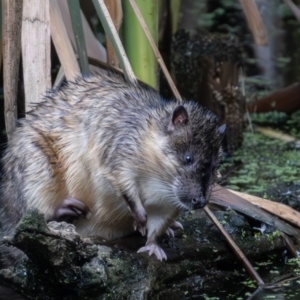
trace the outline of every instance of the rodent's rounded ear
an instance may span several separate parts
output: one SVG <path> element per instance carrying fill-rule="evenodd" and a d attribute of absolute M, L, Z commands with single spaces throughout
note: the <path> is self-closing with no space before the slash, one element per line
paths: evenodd
<path fill-rule="evenodd" d="M 187 124 L 188 120 L 188 114 L 185 108 L 181 105 L 178 105 L 173 112 L 172 120 L 172 124 L 175 126 L 179 125 L 183 125 Z"/>
<path fill-rule="evenodd" d="M 188 114 L 185 108 L 181 105 L 179 105 L 174 109 L 172 117 L 172 122 L 171 120 L 168 129 L 169 132 L 173 132 L 176 126 L 179 126 L 187 124 L 188 120 Z"/>
<path fill-rule="evenodd" d="M 221 125 L 218 129 L 218 132 L 222 135 L 223 135 L 226 129 L 226 124 Z"/>

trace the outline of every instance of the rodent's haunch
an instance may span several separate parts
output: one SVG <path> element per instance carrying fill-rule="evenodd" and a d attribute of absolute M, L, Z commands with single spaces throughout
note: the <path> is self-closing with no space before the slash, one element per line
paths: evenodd
<path fill-rule="evenodd" d="M 3 178 L 0 216 L 2 220 L 3 236 L 12 234 L 17 223 L 30 207 L 36 207 L 44 213 L 50 221 L 63 206 L 73 204 L 63 202 L 68 198 L 73 198 L 82 202 L 90 212 L 90 217 L 85 219 L 79 218 L 75 224 L 79 233 L 84 236 L 99 235 L 107 239 L 115 239 L 132 233 L 136 228 L 143 233 L 147 231 L 147 244 L 139 251 L 148 251 L 155 254 L 161 260 L 167 257 L 164 252 L 156 243 L 156 237 L 165 232 L 170 233 L 173 227 L 181 227 L 175 220 L 180 210 L 203 207 L 208 201 L 219 161 L 222 130 L 218 128 L 216 119 L 210 112 L 191 102 L 164 101 L 154 90 L 141 86 L 127 83 L 120 75 L 102 73 L 70 83 L 57 91 L 52 91 L 21 123 L 9 144 L 3 159 Z M 76 209 L 80 212 L 80 204 Z M 13 254 L 13 261 L 17 254 Z"/>

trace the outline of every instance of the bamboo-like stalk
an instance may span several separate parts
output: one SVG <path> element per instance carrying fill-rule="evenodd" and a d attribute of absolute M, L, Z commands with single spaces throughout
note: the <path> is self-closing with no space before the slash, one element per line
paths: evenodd
<path fill-rule="evenodd" d="M 181 0 L 174 0 L 170 1 L 170 3 L 171 22 L 172 34 L 173 34 L 177 31 L 179 19 L 180 14 L 179 14 L 181 2 Z"/>
<path fill-rule="evenodd" d="M 207 205 L 204 209 L 205 212 L 215 225 L 221 232 L 238 258 L 240 259 L 251 277 L 253 279 L 257 282 L 258 285 L 263 286 L 264 282 L 259 275 L 255 270 L 247 258 L 228 233 L 226 232 L 221 224 L 211 211 Z"/>
<path fill-rule="evenodd" d="M 68 35 L 58 6 L 56 0 L 50 0 L 50 23 L 51 33 L 52 39 L 65 74 L 67 80 L 73 80 L 77 77 L 81 75 L 80 71 L 75 54 L 73 49 Z"/>
<path fill-rule="evenodd" d="M 105 30 L 105 32 L 108 36 L 115 50 L 119 60 L 122 70 L 123 68 L 124 75 L 129 82 L 136 83 L 136 78 L 132 70 L 131 66 L 127 57 L 124 49 L 112 20 L 104 2 L 104 0 L 93 0 L 94 5 L 98 15 Z"/>
<path fill-rule="evenodd" d="M 105 5 L 106 5 L 111 17 L 117 31 L 118 32 L 119 32 L 123 16 L 121 1 L 122 0 L 105 0 Z M 106 38 L 107 59 L 108 64 L 114 66 L 118 67 L 119 63 L 118 58 L 108 37 L 106 35 Z"/>
<path fill-rule="evenodd" d="M 264 23 L 261 16 L 259 12 L 256 4 L 254 0 L 240 0 L 241 6 L 242 4 L 243 11 L 246 17 L 248 24 L 253 36 L 255 43 L 260 46 L 264 46 L 268 44 L 268 39 Z"/>
<path fill-rule="evenodd" d="M 144 33 L 132 8 L 132 3 L 128 1 L 122 1 L 124 18 L 122 28 L 124 46 L 132 67 L 137 77 L 157 90 L 157 64 L 155 56 Z M 137 2 L 144 20 L 151 33 L 150 35 L 154 41 L 154 44 L 157 44 L 158 36 L 158 0 L 151 0 L 147 1 L 139 0 Z"/>
<path fill-rule="evenodd" d="M 7 0 L 2 3 L 3 16 L 2 14 L 3 28 L 3 73 L 5 74 L 4 79 L 4 110 L 6 130 L 8 141 L 11 141 L 11 136 L 16 127 L 17 113 L 17 92 L 21 44 L 21 27 L 23 0 Z"/>
<path fill-rule="evenodd" d="M 82 74 L 86 77 L 89 73 L 89 67 L 88 63 L 86 46 L 82 23 L 81 18 L 80 7 L 79 0 L 68 0 L 69 10 L 71 18 L 76 44 L 78 57 L 79 57 L 79 62 L 81 69 Z"/>
<path fill-rule="evenodd" d="M 158 49 L 150 31 L 135 1 L 136 0 L 129 0 L 129 1 L 144 32 L 152 49 L 157 60 L 173 92 L 175 97 L 176 98 L 181 101 L 182 99 L 170 75 L 168 71 L 161 55 Z"/>
<path fill-rule="evenodd" d="M 31 104 L 40 102 L 42 98 L 41 95 L 51 88 L 51 78 L 50 39 L 50 27 L 49 4 L 49 0 L 24 0 L 23 6 L 22 29 L 22 56 L 24 80 L 25 96 L 25 107 L 26 113 L 32 109 Z"/>

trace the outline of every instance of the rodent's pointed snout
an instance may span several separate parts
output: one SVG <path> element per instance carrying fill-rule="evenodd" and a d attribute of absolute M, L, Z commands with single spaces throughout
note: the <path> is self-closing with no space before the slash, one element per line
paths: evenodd
<path fill-rule="evenodd" d="M 192 201 L 193 209 L 197 209 L 202 208 L 206 205 L 207 202 L 206 199 L 202 196 L 198 197 L 196 197 L 192 198 Z"/>

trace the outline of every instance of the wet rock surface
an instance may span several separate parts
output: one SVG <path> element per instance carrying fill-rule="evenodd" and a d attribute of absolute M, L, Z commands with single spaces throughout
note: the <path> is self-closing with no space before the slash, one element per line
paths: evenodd
<path fill-rule="evenodd" d="M 76 233 L 74 226 L 66 223 L 51 222 L 46 224 L 43 215 L 34 209 L 19 222 L 15 237 L 5 238 L 5 242 L 24 251 L 29 259 L 14 269 L 6 269 L 0 270 L 0 283 L 14 289 L 26 299 L 162 299 L 166 297 L 176 299 L 192 299 L 205 294 L 209 289 L 220 288 L 226 285 L 226 280 L 232 281 L 237 275 L 248 278 L 241 265 L 217 229 L 201 210 L 183 217 L 182 222 L 185 229 L 175 232 L 175 238 L 162 236 L 160 242 L 168 257 L 167 261 L 161 262 L 147 254 L 137 254 L 136 251 L 145 243 L 145 239 L 138 234 L 114 241 L 106 241 L 98 237 L 83 239 Z M 245 217 L 232 211 L 215 211 L 216 215 L 226 229 L 248 257 L 252 258 L 275 249 L 283 249 L 284 245 L 280 237 L 269 228 L 269 234 L 252 229 Z"/>

